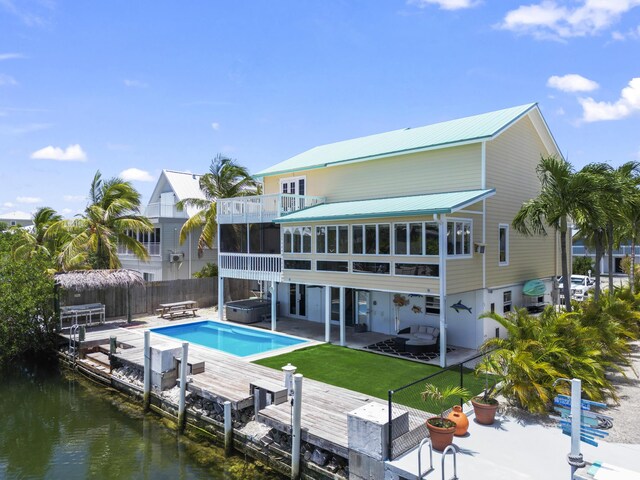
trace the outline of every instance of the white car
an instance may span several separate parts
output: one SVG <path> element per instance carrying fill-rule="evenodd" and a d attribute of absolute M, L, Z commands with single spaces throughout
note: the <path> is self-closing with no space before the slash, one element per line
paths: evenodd
<path fill-rule="evenodd" d="M 570 278 L 570 290 L 571 298 L 580 301 L 587 299 L 594 288 L 595 280 L 589 276 L 583 275 L 572 275 Z M 561 276 L 559 279 L 559 287 L 562 297 L 563 293 L 563 281 Z"/>

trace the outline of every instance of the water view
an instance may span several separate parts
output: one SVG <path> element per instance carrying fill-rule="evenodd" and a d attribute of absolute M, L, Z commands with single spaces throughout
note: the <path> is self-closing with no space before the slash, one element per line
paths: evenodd
<path fill-rule="evenodd" d="M 180 437 L 155 415 L 142 413 L 141 409 L 116 392 L 94 384 L 80 375 L 66 371 L 60 372 L 54 368 L 30 367 L 17 372 L 0 374 L 2 385 L 0 397 L 0 479 L 119 479 L 197 479 L 206 478 L 234 480 L 248 478 L 266 480 L 281 478 L 273 474 L 264 473 L 256 464 L 244 462 L 241 458 L 224 459 L 222 450 L 203 442 Z"/>

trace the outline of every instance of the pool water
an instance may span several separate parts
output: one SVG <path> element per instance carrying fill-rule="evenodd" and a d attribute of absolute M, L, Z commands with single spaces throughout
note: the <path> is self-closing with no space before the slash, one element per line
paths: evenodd
<path fill-rule="evenodd" d="M 186 324 L 155 328 L 151 330 L 152 332 L 225 352 L 237 356 L 244 357 L 304 343 L 308 340 L 276 334 L 265 331 L 211 321 L 202 321 Z"/>

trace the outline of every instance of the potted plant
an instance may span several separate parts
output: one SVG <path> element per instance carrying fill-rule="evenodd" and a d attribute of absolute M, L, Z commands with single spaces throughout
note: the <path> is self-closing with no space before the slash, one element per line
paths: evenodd
<path fill-rule="evenodd" d="M 495 396 L 497 392 L 498 378 L 498 373 L 488 356 L 484 358 L 483 362 L 479 363 L 476 369 L 476 374 L 483 373 L 485 376 L 485 387 L 483 393 L 471 399 L 474 410 L 474 415 L 477 423 L 484 425 L 491 425 L 495 422 L 495 417 L 499 404 Z M 492 385 L 489 385 L 489 375 L 492 374 Z"/>
<path fill-rule="evenodd" d="M 429 430 L 432 447 L 436 450 L 442 451 L 453 442 L 453 437 L 456 430 L 456 423 L 444 417 L 444 413 L 447 408 L 451 406 L 449 400 L 453 398 L 465 401 L 471 396 L 467 390 L 458 386 L 449 386 L 441 390 L 436 386 L 432 384 L 427 384 L 424 391 L 421 394 L 424 401 L 430 400 L 438 408 L 439 416 L 429 418 L 426 422 L 427 429 Z"/>

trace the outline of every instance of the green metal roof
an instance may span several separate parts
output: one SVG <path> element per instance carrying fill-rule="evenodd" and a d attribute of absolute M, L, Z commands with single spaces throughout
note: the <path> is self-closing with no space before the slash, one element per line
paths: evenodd
<path fill-rule="evenodd" d="M 431 148 L 442 148 L 461 143 L 479 141 L 490 138 L 499 133 L 532 109 L 538 106 L 534 103 L 416 128 L 408 128 L 324 145 L 313 148 L 255 174 L 256 177 L 261 177 L 333 165 L 348 161 L 365 160 L 396 154 L 409 153 Z"/>
<path fill-rule="evenodd" d="M 494 189 L 439 193 L 411 196 L 321 204 L 301 210 L 276 218 L 274 222 L 283 223 L 317 221 L 343 220 L 387 217 L 397 217 L 434 214 L 446 214 L 451 213 L 491 196 L 495 193 Z"/>

